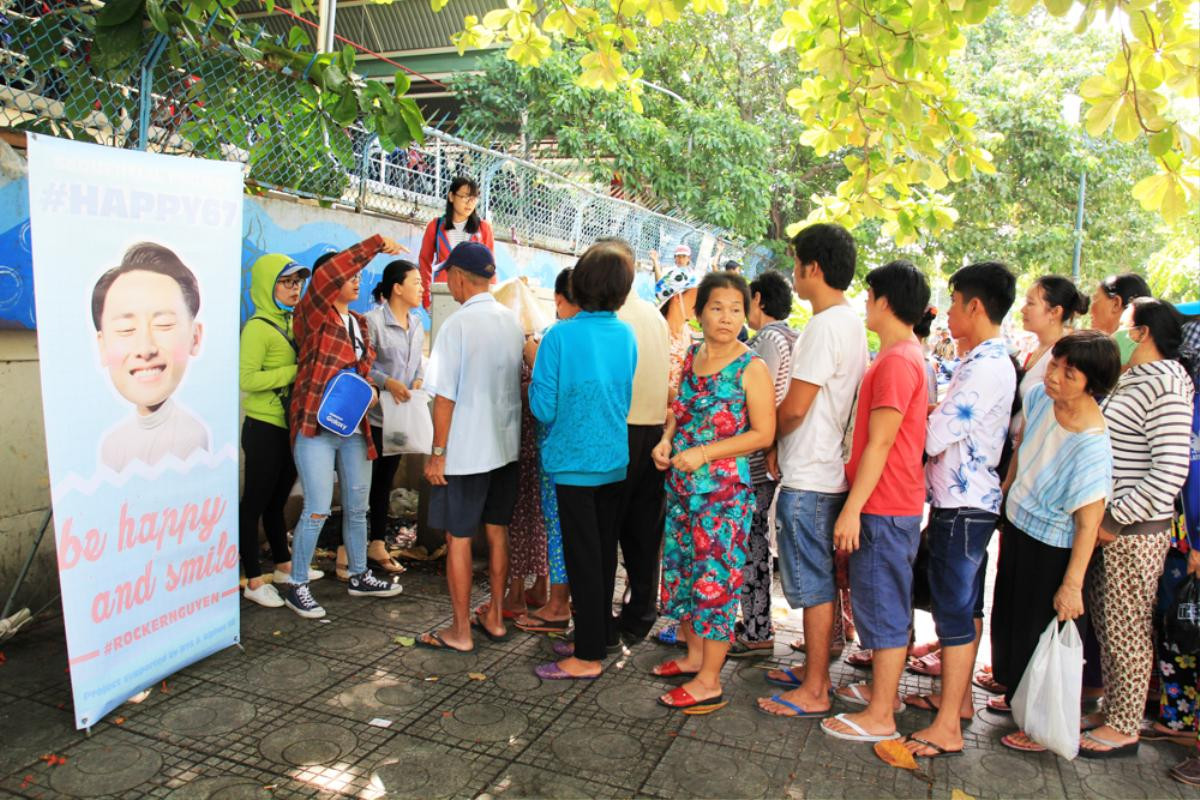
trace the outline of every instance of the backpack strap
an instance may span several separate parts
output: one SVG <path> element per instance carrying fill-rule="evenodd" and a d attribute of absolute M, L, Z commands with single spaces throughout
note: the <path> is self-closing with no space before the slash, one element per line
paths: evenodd
<path fill-rule="evenodd" d="M 266 317 L 256 315 L 251 317 L 250 320 L 259 320 L 269 325 L 277 331 L 288 343 L 298 355 L 299 350 L 298 346 L 294 339 L 289 335 L 285 329 L 272 320 Z"/>

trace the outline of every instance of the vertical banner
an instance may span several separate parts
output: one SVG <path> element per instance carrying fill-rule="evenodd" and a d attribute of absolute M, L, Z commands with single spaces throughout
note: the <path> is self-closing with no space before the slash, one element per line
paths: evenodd
<path fill-rule="evenodd" d="M 242 182 L 239 164 L 144 153 L 29 135 L 29 181 L 35 299 L 44 416 L 62 598 L 77 727 L 89 727 L 124 700 L 187 665 L 239 641 L 237 501 L 238 355 Z"/>

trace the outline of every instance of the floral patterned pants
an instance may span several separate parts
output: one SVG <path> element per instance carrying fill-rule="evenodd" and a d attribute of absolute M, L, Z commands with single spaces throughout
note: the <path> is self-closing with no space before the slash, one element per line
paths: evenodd
<path fill-rule="evenodd" d="M 755 506 L 754 491 L 748 486 L 738 482 L 710 493 L 681 496 L 668 489 L 666 497 L 666 528 L 664 541 L 661 595 L 665 614 L 678 620 L 680 625 L 691 624 L 695 633 L 706 639 L 733 642 L 746 557 L 746 542 Z"/>
<path fill-rule="evenodd" d="M 1106 724 L 1127 737 L 1137 735 L 1144 712 L 1146 697 L 1154 660 L 1152 633 L 1153 609 L 1165 557 L 1171 541 L 1170 533 L 1165 531 L 1158 534 L 1121 536 L 1103 547 L 1093 561 L 1089 578 L 1089 602 L 1092 622 L 1101 650 L 1101 663 L 1105 696 L 1104 709 Z"/>
<path fill-rule="evenodd" d="M 746 560 L 743 571 L 743 582 L 741 598 L 742 616 L 742 627 L 746 641 L 756 643 L 771 641 L 774 637 L 771 613 L 772 568 L 768 537 L 769 533 L 769 518 L 772 503 L 778 483 L 773 480 L 755 485 L 756 509 L 752 518 L 749 534 Z"/>

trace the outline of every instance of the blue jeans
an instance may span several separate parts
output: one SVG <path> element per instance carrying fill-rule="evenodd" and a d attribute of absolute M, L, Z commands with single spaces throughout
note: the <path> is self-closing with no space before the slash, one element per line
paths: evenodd
<path fill-rule="evenodd" d="M 920 540 L 921 516 L 890 516 L 862 513 L 861 520 L 859 549 L 851 554 L 849 561 L 849 577 L 855 625 L 863 647 L 867 649 L 887 649 L 907 647 L 912 616 L 912 590 L 913 566 Z"/>
<path fill-rule="evenodd" d="M 298 434 L 294 447 L 294 457 L 303 492 L 303 509 L 293 535 L 291 580 L 297 584 L 307 583 L 309 565 L 313 556 L 319 534 L 329 514 L 332 500 L 335 469 L 339 479 L 343 519 L 343 540 L 347 553 L 349 574 L 358 574 L 366 571 L 367 514 L 371 475 L 366 439 L 361 432 L 345 437 L 321 430 L 314 438 Z"/>
<path fill-rule="evenodd" d="M 998 520 L 998 515 L 976 508 L 932 508 L 930 515 L 927 540 L 929 552 L 928 573 L 933 615 L 938 638 L 943 646 L 967 645 L 975 640 L 975 609 L 982 601 L 988 546 Z"/>
<path fill-rule="evenodd" d="M 834 565 L 833 527 L 848 495 L 841 493 L 833 494 L 784 488 L 779 493 L 776 512 L 778 529 L 777 544 L 783 594 L 792 608 L 810 608 L 834 601 L 836 593 Z"/>

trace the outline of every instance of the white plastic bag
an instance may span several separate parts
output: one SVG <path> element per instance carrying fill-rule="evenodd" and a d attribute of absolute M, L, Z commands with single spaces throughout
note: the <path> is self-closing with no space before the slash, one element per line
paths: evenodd
<path fill-rule="evenodd" d="M 411 390 L 408 402 L 397 403 L 389 392 L 382 392 L 379 401 L 383 417 L 382 438 L 383 450 L 382 455 L 388 456 L 407 453 L 430 454 L 432 448 L 433 426 L 430 407 L 431 395 L 425 390 Z"/>
<path fill-rule="evenodd" d="M 1069 621 L 1061 626 L 1057 619 L 1052 619 L 1042 635 L 1031 659 L 1015 691 L 1011 705 L 1014 719 L 1019 727 L 1034 741 L 1069 760 L 1074 759 L 1078 753 L 1080 738 L 1080 711 L 1083 662 L 1083 645 L 1075 624 Z"/>

